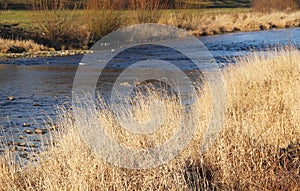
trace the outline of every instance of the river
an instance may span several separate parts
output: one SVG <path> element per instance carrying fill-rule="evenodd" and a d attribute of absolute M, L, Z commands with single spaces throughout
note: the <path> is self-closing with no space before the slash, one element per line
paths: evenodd
<path fill-rule="evenodd" d="M 8 140 L 5 141 L 18 140 L 24 137 L 38 146 L 40 145 L 40 138 L 34 133 L 25 133 L 25 129 L 34 132 L 35 128 L 44 129 L 50 122 L 54 125 L 56 117 L 56 107 L 70 101 L 72 94 L 72 87 L 75 74 L 83 55 L 74 55 L 76 56 L 62 57 L 36 58 L 24 58 L 5 60 L 0 60 L 0 127 L 3 129 L 0 132 L 0 138 Z M 244 32 L 211 36 L 200 37 L 200 39 L 220 64 L 221 65 L 238 56 L 249 54 L 254 50 L 259 50 L 263 51 L 270 50 L 277 46 L 292 45 L 300 48 L 300 28 L 288 29 L 266 31 L 250 32 Z M 116 67 L 106 71 L 103 77 L 107 79 L 109 84 L 110 79 L 123 65 L 116 63 Z M 157 51 L 157 55 L 164 53 Z M 187 70 L 194 70 L 191 68 L 184 68 Z M 13 96 L 13 99 L 9 100 L 9 96 Z M 47 136 L 47 132 L 46 134 L 38 136 Z"/>

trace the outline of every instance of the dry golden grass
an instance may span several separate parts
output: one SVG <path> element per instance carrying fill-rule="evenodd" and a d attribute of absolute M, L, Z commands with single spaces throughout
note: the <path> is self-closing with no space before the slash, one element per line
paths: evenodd
<path fill-rule="evenodd" d="M 195 13 L 189 14 L 183 12 L 181 13 L 169 13 L 162 15 L 158 23 L 171 25 L 189 30 L 192 34 L 201 36 L 202 35 L 210 35 L 224 33 L 240 31 L 250 31 L 265 30 L 275 28 L 279 28 L 296 27 L 300 26 L 300 11 L 289 13 L 284 12 L 264 13 L 255 12 L 241 13 L 236 13 L 220 14 L 212 15 L 204 14 L 199 11 L 199 13 Z"/>
<path fill-rule="evenodd" d="M 213 189 L 230 190 L 300 190 L 300 166 L 299 158 L 288 158 L 284 161 L 286 165 L 282 165 L 282 156 L 280 156 L 280 148 L 285 148 L 289 145 L 300 145 L 298 138 L 300 137 L 300 91 L 300 51 L 293 49 L 282 49 L 269 56 L 264 56 L 257 54 L 253 57 L 241 58 L 237 64 L 231 66 L 224 71 L 224 75 L 226 82 L 227 101 L 226 106 L 226 117 L 219 137 L 211 148 L 203 155 L 199 155 L 199 147 L 208 119 L 208 113 L 210 109 L 210 96 L 208 88 L 204 87 L 199 102 L 200 115 L 196 116 L 199 120 L 196 134 L 193 140 L 179 156 L 168 163 L 155 168 L 143 170 L 133 170 L 116 167 L 101 160 L 83 144 L 72 120 L 74 116 L 70 113 L 64 112 L 60 119 L 60 131 L 56 136 L 55 146 L 51 144 L 47 150 L 36 157 L 39 162 L 34 162 L 22 168 L 10 163 L 9 151 L 1 158 L 0 173 L 0 190 L 7 190 L 209 190 Z M 127 133 L 113 130 L 118 127 L 116 120 L 108 111 L 99 111 L 89 118 L 82 117 L 82 124 L 105 122 L 107 128 L 117 135 L 119 140 L 137 147 L 153 146 L 160 138 L 154 137 L 134 137 Z M 169 123 L 165 124 L 165 128 L 173 129 L 176 122 L 176 113 L 178 106 L 176 99 L 164 99 L 163 103 L 169 108 L 166 117 Z M 147 100 L 137 105 L 136 117 L 141 116 L 141 121 L 147 120 Z M 296 155 L 300 156 L 300 147 Z M 165 133 L 163 138 L 170 136 Z"/>
<path fill-rule="evenodd" d="M 38 51 L 49 50 L 48 48 L 42 45 L 40 45 L 31 40 L 15 40 L 1 39 L 0 37 L 0 53 L 14 53 L 19 52 L 17 53 L 26 52 L 34 52 Z"/>

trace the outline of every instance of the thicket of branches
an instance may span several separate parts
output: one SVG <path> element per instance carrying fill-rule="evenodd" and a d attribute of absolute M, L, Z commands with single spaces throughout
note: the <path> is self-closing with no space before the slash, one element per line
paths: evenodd
<path fill-rule="evenodd" d="M 254 0 L 253 5 L 253 9 L 257 11 L 265 12 L 280 11 L 292 11 L 298 9 L 300 6 L 300 0 Z"/>
<path fill-rule="evenodd" d="M 126 9 L 130 10 L 145 9 L 166 8 L 175 8 L 175 0 L 99 0 L 99 3 L 105 8 L 109 7 L 109 8 L 117 10 L 123 9 L 122 10 Z M 93 1 L 95 0 L 90 0 Z"/>
<path fill-rule="evenodd" d="M 210 0 L 96 0 L 99 1 L 106 8 L 108 4 L 110 8 L 111 8 L 115 10 L 136 10 L 142 8 L 146 6 L 151 5 L 152 8 L 157 7 L 157 6 L 163 9 L 194 8 L 202 8 L 209 4 L 214 2 Z M 31 6 L 33 0 L 4 0 L 0 0 L 0 4 L 1 4 L 0 8 L 5 9 L 14 9 L 18 6 L 18 9 L 23 9 L 26 7 Z M 69 9 L 73 9 L 75 5 L 76 7 L 82 9 L 93 0 L 65 0 L 64 2 L 68 3 L 67 8 Z M 43 2 L 47 2 L 47 4 L 51 4 L 55 3 L 55 0 L 48 0 Z M 34 0 L 36 2 L 41 2 L 41 0 Z"/>
<path fill-rule="evenodd" d="M 31 13 L 34 15 L 34 30 L 39 34 L 41 43 L 56 49 L 63 49 L 80 48 L 84 46 L 86 39 L 86 31 L 83 31 L 80 25 L 81 23 L 76 21 L 78 16 L 73 12 L 78 9 L 82 6 L 82 5 L 80 0 L 30 0 L 29 8 L 35 12 Z"/>

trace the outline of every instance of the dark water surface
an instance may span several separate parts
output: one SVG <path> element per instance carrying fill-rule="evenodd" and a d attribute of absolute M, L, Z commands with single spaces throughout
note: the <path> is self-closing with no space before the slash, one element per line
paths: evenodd
<path fill-rule="evenodd" d="M 8 139 L 18 139 L 21 134 L 29 139 L 35 134 L 28 134 L 23 131 L 28 130 L 34 131 L 35 128 L 44 128 L 43 124 L 49 122 L 53 123 L 50 118 L 55 119 L 56 115 L 55 112 L 56 106 L 70 100 L 72 93 L 72 87 L 75 74 L 83 55 L 75 55 L 77 56 L 63 57 L 42 58 L 22 59 L 0 60 L 0 125 L 4 132 L 13 132 L 13 136 L 8 133 L 0 133 L 0 138 L 6 137 Z M 278 45 L 294 45 L 300 48 L 300 28 L 292 29 L 239 33 L 202 37 L 200 39 L 211 52 L 214 57 L 221 63 L 228 59 L 247 54 L 253 50 L 267 50 Z M 108 84 L 113 82 L 109 80 L 124 66 L 121 60 L 116 60 L 114 67 L 105 71 L 103 77 Z M 165 54 L 162 50 L 152 50 L 148 54 L 154 54 L 158 56 Z M 177 57 L 173 58 L 180 64 L 182 61 Z M 192 73 L 193 68 L 186 67 L 184 70 L 190 70 Z M 8 96 L 13 96 L 15 100 L 9 100 Z M 23 127 L 24 122 L 31 126 Z M 134 57 L 134 52 L 130 54 Z"/>

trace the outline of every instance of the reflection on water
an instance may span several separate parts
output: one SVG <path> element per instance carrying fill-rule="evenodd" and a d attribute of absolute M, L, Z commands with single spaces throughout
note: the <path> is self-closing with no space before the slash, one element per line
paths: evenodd
<path fill-rule="evenodd" d="M 79 63 L 82 59 L 82 55 L 77 56 L 54 58 L 42 58 L 22 59 L 0 60 L 0 125 L 7 131 L 11 131 L 18 136 L 21 134 L 28 136 L 24 131 L 26 129 L 40 128 L 43 123 L 49 121 L 45 114 L 55 119 L 55 107 L 61 103 L 66 101 L 70 101 L 74 77 Z M 200 38 L 218 61 L 222 62 L 226 59 L 249 53 L 253 49 L 258 49 L 263 50 L 270 49 L 276 45 L 286 45 L 293 44 L 300 47 L 300 28 L 295 29 L 244 33 L 240 33 L 203 37 Z M 137 49 L 136 52 L 131 52 L 131 54 L 124 54 L 122 58 L 115 59 L 111 68 L 107 69 L 101 76 L 100 82 L 104 83 L 103 88 L 111 86 L 116 76 L 124 67 L 124 63 L 141 56 Z M 155 55 L 158 59 L 166 54 L 163 50 L 149 49 L 144 56 Z M 173 57 L 173 61 L 180 65 L 184 62 L 181 58 Z M 183 67 L 185 71 L 193 72 L 193 68 Z M 14 96 L 16 100 L 9 100 L 8 96 Z M 27 127 L 23 127 L 23 123 L 31 124 Z M 140 72 L 143 70 L 136 70 L 132 72 Z"/>

